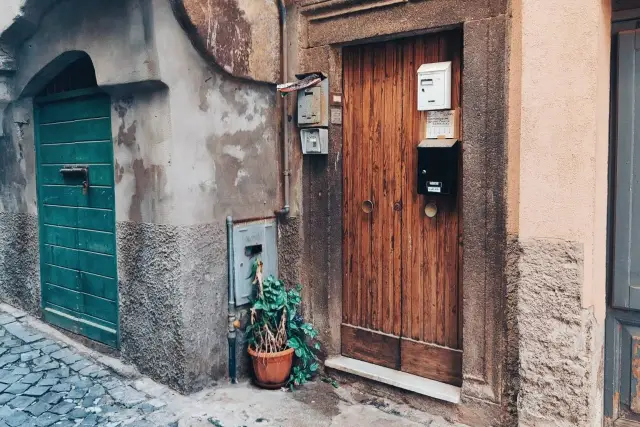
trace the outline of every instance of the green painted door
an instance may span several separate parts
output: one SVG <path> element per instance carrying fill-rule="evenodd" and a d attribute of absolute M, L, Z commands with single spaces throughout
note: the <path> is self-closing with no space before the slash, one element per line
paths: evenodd
<path fill-rule="evenodd" d="M 35 102 L 35 131 L 37 157 L 38 205 L 39 213 L 42 305 L 44 319 L 52 324 L 114 347 L 118 346 L 118 293 L 116 259 L 113 159 L 109 95 L 94 89 L 68 92 L 39 98 Z"/>

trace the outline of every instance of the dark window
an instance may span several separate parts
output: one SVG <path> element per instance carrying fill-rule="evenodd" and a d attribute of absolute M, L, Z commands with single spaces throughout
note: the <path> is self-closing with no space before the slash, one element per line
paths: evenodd
<path fill-rule="evenodd" d="M 38 95 L 48 95 L 75 90 L 96 87 L 97 83 L 95 75 L 95 69 L 89 56 L 84 56 L 71 63 L 49 82 L 45 88 Z"/>

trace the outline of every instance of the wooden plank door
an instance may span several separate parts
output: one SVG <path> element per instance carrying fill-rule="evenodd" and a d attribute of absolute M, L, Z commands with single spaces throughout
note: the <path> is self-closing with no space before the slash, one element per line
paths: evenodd
<path fill-rule="evenodd" d="M 43 316 L 47 322 L 112 346 L 117 346 L 118 326 L 118 292 L 116 268 L 113 155 L 109 96 L 95 90 L 81 90 L 43 97 L 36 100 L 35 115 L 40 242 L 42 300 Z M 84 185 L 86 175 L 64 172 L 63 168 L 85 166 L 88 170 L 88 186 Z"/>
<path fill-rule="evenodd" d="M 417 70 L 421 64 L 451 60 L 453 64 L 452 108 L 460 108 L 460 37 L 457 31 L 414 38 L 345 48 L 343 52 L 344 123 L 343 128 L 343 251 L 344 255 L 342 349 L 344 355 L 391 368 L 453 384 L 461 384 L 461 356 L 459 330 L 459 299 L 458 260 L 459 222 L 457 205 L 443 206 L 435 218 L 425 217 L 424 207 L 428 199 L 416 192 L 417 145 L 425 136 L 426 113 L 417 111 Z"/>

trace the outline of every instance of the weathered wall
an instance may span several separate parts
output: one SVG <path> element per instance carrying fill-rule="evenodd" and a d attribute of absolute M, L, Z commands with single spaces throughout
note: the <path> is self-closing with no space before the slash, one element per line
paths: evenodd
<path fill-rule="evenodd" d="M 253 80 L 274 83 L 279 82 L 280 72 L 280 20 L 277 0 L 170 0 L 176 17 L 183 26 L 195 47 L 212 63 L 235 76 Z"/>
<path fill-rule="evenodd" d="M 24 97 L 8 107 L 4 125 L 8 135 L 1 140 L 6 153 L 0 173 L 0 234 L 6 238 L 0 261 L 15 263 L 15 268 L 4 269 L 0 281 L 0 297 L 36 312 L 39 306 L 38 259 L 37 238 L 27 248 L 20 241 L 23 235 L 37 236 L 33 127 L 30 98 L 70 59 L 62 54 L 70 50 L 87 52 L 94 62 L 98 84 L 112 95 L 112 123 L 114 153 L 122 357 L 136 364 L 141 371 L 184 391 L 191 391 L 227 374 L 226 316 L 227 287 L 225 217 L 232 214 L 235 219 L 270 216 L 278 206 L 277 122 L 275 89 L 271 86 L 238 80 L 209 65 L 194 48 L 175 17 L 168 2 L 152 0 L 121 0 L 105 2 L 63 1 L 44 14 L 36 30 L 25 43 L 12 46 L 18 68 L 12 80 L 13 93 Z M 30 215 L 21 221 L 32 228 L 16 230 L 15 214 Z M 18 273 L 24 270 L 30 273 L 20 277 Z"/>
<path fill-rule="evenodd" d="M 21 307 L 33 314 L 37 314 L 40 308 L 39 250 L 35 172 L 36 163 L 33 143 L 32 104 L 29 98 L 8 106 L 3 122 L 4 131 L 0 136 L 0 144 L 2 152 L 0 159 L 0 180 L 3 184 L 0 188 L 0 240 L 3 244 L 0 248 L 0 294 L 7 302 Z"/>
<path fill-rule="evenodd" d="M 509 83 L 509 227 L 510 232 L 508 290 L 508 369 L 514 377 L 508 380 L 511 412 L 522 426 L 566 425 L 571 426 L 602 425 L 603 330 L 605 307 L 606 232 L 610 23 L 611 13 L 609 2 L 599 0 L 558 2 L 546 1 L 512 1 L 511 49 Z"/>
<path fill-rule="evenodd" d="M 578 426 L 601 425 L 600 409 L 602 397 L 601 371 L 602 331 L 591 310 L 582 309 L 583 262 L 584 258 L 582 245 L 555 239 L 528 239 L 520 244 L 518 290 L 519 370 L 518 425 L 527 426 L 557 425 L 561 423 Z"/>

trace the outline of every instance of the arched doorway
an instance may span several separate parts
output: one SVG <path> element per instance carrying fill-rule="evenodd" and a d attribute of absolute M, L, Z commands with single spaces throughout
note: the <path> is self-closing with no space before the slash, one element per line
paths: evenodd
<path fill-rule="evenodd" d="M 52 77 L 34 99 L 35 136 L 37 171 L 42 307 L 43 318 L 49 323 L 113 347 L 118 347 L 118 293 L 116 259 L 114 177 L 110 108 L 110 97 L 97 87 L 94 67 L 88 55 L 81 54 Z"/>

